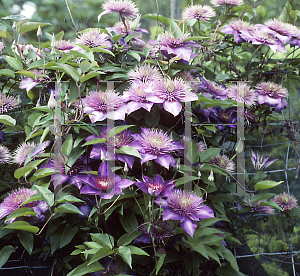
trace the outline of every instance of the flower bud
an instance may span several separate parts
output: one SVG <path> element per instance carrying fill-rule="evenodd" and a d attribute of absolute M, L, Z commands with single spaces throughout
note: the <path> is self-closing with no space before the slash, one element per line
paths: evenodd
<path fill-rule="evenodd" d="M 198 175 L 199 179 L 201 176 L 201 172 L 202 171 L 198 170 Z"/>
<path fill-rule="evenodd" d="M 214 177 L 212 169 L 208 178 L 209 181 L 212 182 L 214 181 Z"/>
<path fill-rule="evenodd" d="M 17 25 L 16 27 L 16 23 L 15 20 L 12 26 L 13 29 L 16 29 Z"/>
<path fill-rule="evenodd" d="M 54 97 L 54 90 L 51 90 L 50 97 L 48 102 L 48 106 L 50 109 L 54 109 L 57 105 L 57 104 Z"/>
<path fill-rule="evenodd" d="M 42 31 L 40 26 L 38 27 L 37 36 L 40 37 L 42 36 Z"/>
<path fill-rule="evenodd" d="M 124 172 L 127 173 L 129 170 L 127 163 L 125 162 L 124 168 Z"/>
<path fill-rule="evenodd" d="M 52 47 L 50 48 L 54 48 L 57 47 L 56 41 L 54 33 L 53 33 L 52 37 L 52 41 L 50 46 Z"/>
<path fill-rule="evenodd" d="M 236 153 L 238 154 L 242 152 L 244 148 L 243 144 L 242 139 L 240 139 L 236 147 Z"/>

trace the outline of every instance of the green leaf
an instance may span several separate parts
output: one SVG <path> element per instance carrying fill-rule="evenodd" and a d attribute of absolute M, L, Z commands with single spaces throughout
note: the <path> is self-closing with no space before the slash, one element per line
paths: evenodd
<path fill-rule="evenodd" d="M 267 189 L 275 187 L 279 185 L 285 181 L 281 181 L 277 182 L 269 180 L 264 180 L 266 181 L 261 181 L 259 182 L 255 185 L 254 186 L 255 190 Z"/>
<path fill-rule="evenodd" d="M 101 74 L 104 74 L 101 72 L 92 71 L 85 75 L 80 77 L 80 82 L 84 82 L 92 78 Z"/>
<path fill-rule="evenodd" d="M 174 37 L 178 39 L 182 38 L 183 34 L 181 30 L 178 25 L 177 25 L 175 21 L 171 20 L 170 23 L 170 27 L 171 31 L 174 35 Z"/>
<path fill-rule="evenodd" d="M 31 216 L 35 216 L 36 214 L 32 208 L 28 207 L 22 207 L 24 208 L 19 208 L 15 210 L 6 218 L 5 222 L 7 222 L 12 219 L 23 216 L 27 215 Z"/>
<path fill-rule="evenodd" d="M 1 123 L 11 126 L 15 126 L 16 124 L 16 120 L 11 117 L 12 116 L 6 115 L 0 115 L 0 123 Z"/>
<path fill-rule="evenodd" d="M 251 197 L 251 202 L 253 203 L 260 200 L 265 200 L 270 198 L 274 196 L 276 194 L 274 193 L 260 193 L 262 194 L 253 195 L 255 196 Z"/>
<path fill-rule="evenodd" d="M 44 201 L 45 199 L 45 201 L 49 207 L 52 207 L 54 203 L 54 195 L 51 191 L 46 188 L 42 186 L 34 185 L 33 187 L 37 189 L 37 190 L 41 196 Z"/>
<path fill-rule="evenodd" d="M 34 242 L 34 238 L 32 233 L 28 232 L 19 231 L 17 235 L 21 243 L 30 255 L 31 255 L 33 248 Z"/>
<path fill-rule="evenodd" d="M 199 161 L 200 153 L 199 149 L 197 145 L 193 140 L 188 146 L 187 151 L 186 157 L 189 162 L 191 162 L 191 164 L 194 164 L 198 162 Z"/>
<path fill-rule="evenodd" d="M 132 56 L 134 58 L 138 61 L 142 60 L 141 59 L 140 55 L 137 53 L 132 51 L 128 51 L 128 55 Z"/>
<path fill-rule="evenodd" d="M 107 246 L 111 248 L 112 249 L 114 245 L 114 238 L 111 236 L 107 234 L 95 233 L 97 234 L 92 233 L 90 234 L 93 241 L 98 243 L 102 245 L 103 246 Z"/>
<path fill-rule="evenodd" d="M 253 177 L 250 181 L 249 183 L 256 183 L 263 180 L 267 177 L 267 174 L 262 171 L 257 171 Z"/>
<path fill-rule="evenodd" d="M 135 148 L 128 146 L 122 146 L 118 149 L 115 149 L 115 152 L 118 153 L 130 155 L 137 157 L 141 159 L 142 159 L 140 154 Z"/>
<path fill-rule="evenodd" d="M 42 197 L 37 193 L 38 194 L 34 194 L 29 198 L 23 202 L 21 203 L 19 207 L 23 206 L 28 203 L 35 201 L 42 200 Z"/>
<path fill-rule="evenodd" d="M 64 142 L 62 146 L 62 153 L 67 156 L 69 156 L 71 152 L 73 145 L 73 141 L 72 134 L 69 134 L 65 141 Z"/>
<path fill-rule="evenodd" d="M 54 173 L 58 173 L 60 171 L 55 171 L 54 169 L 48 168 L 43 168 L 38 170 L 34 173 L 34 174 L 30 179 L 31 183 L 32 182 L 37 179 L 41 178 L 54 174 Z"/>
<path fill-rule="evenodd" d="M 212 157 L 216 156 L 220 153 L 221 149 L 222 148 L 210 148 L 206 150 L 200 154 L 200 160 L 203 164 L 203 162 L 208 162 Z"/>
<path fill-rule="evenodd" d="M 13 78 L 15 77 L 14 71 L 13 71 L 9 69 L 1 69 L 0 71 L 0 75 L 5 75 L 10 77 Z"/>
<path fill-rule="evenodd" d="M 106 138 L 96 138 L 88 141 L 84 144 L 81 146 L 94 145 L 92 144 L 104 143 L 106 142 Z"/>
<path fill-rule="evenodd" d="M 107 137 L 113 137 L 118 134 L 124 130 L 134 126 L 136 125 L 126 125 L 124 126 L 118 126 L 111 129 L 107 132 Z"/>
<path fill-rule="evenodd" d="M 70 243 L 73 238 L 77 232 L 78 231 L 78 227 L 77 226 L 73 227 L 71 225 L 67 224 L 66 225 L 64 229 L 63 233 L 61 237 L 60 245 L 59 247 L 61 248 Z"/>
<path fill-rule="evenodd" d="M 85 152 L 85 149 L 82 150 L 78 148 L 73 148 L 70 155 L 68 157 L 67 165 L 67 169 L 65 169 L 66 174 L 67 173 L 69 168 L 71 168 L 76 161 L 79 157 L 80 156 Z"/>
<path fill-rule="evenodd" d="M 59 213 L 73 213 L 83 215 L 83 213 L 75 206 L 71 204 L 65 203 L 67 204 L 62 204 L 59 206 L 55 208 L 54 212 Z"/>
<path fill-rule="evenodd" d="M 162 254 L 158 253 L 157 255 L 159 258 L 155 265 L 156 275 L 157 275 L 164 262 L 166 255 L 167 254 Z"/>
<path fill-rule="evenodd" d="M 113 56 L 115 56 L 110 50 L 99 47 L 96 47 L 91 49 L 92 51 L 93 52 L 99 52 L 109 54 Z"/>
<path fill-rule="evenodd" d="M 159 106 L 158 105 L 154 105 L 151 109 L 149 113 L 148 111 L 145 118 L 145 123 L 150 127 L 156 127 L 160 119 L 159 108 Z"/>
<path fill-rule="evenodd" d="M 131 269 L 132 267 L 132 263 L 131 252 L 130 248 L 124 246 L 120 246 L 118 249 L 118 252 L 122 258 L 130 267 Z"/>
<path fill-rule="evenodd" d="M 120 215 L 119 218 L 122 225 L 126 232 L 128 232 L 128 233 L 132 231 L 138 227 L 138 222 L 134 213 L 135 212 L 127 212 L 123 215 Z"/>
<path fill-rule="evenodd" d="M 109 247 L 107 246 L 105 247 L 104 247 L 98 250 L 94 256 L 93 256 L 89 262 L 89 265 L 105 257 L 114 253 L 116 252 Z"/>
<path fill-rule="evenodd" d="M 13 246 L 9 245 L 8 246 L 4 246 L 0 251 L 0 268 L 4 265 L 9 258 L 12 253 L 16 251 L 15 250 Z"/>
<path fill-rule="evenodd" d="M 56 65 L 60 67 L 62 70 L 63 71 L 73 78 L 77 83 L 79 80 L 79 75 L 77 71 L 71 66 L 67 64 L 56 63 Z"/>
<path fill-rule="evenodd" d="M 58 204 L 69 202 L 85 202 L 82 200 L 77 198 L 77 197 L 71 195 L 65 194 L 67 195 L 63 195 L 59 194 L 55 199 L 55 203 Z"/>
<path fill-rule="evenodd" d="M 18 179 L 19 179 L 27 173 L 28 173 L 37 168 L 38 167 L 32 166 L 26 166 L 24 167 L 18 168 L 14 173 L 14 177 Z"/>
<path fill-rule="evenodd" d="M 226 260 L 228 260 L 234 270 L 239 273 L 239 270 L 236 259 L 230 250 L 224 247 L 224 250 L 222 250 L 223 255 Z"/>
<path fill-rule="evenodd" d="M 23 65 L 22 62 L 15 58 L 8 56 L 6 56 L 5 59 L 11 67 L 12 67 L 17 70 L 21 70 L 23 69 Z"/>
<path fill-rule="evenodd" d="M 153 13 L 147 13 L 149 14 L 142 15 L 141 19 L 142 18 L 148 18 L 153 19 L 160 22 L 166 26 L 169 26 L 170 24 L 171 19 L 170 21 L 170 19 L 161 15 L 160 15 Z"/>
<path fill-rule="evenodd" d="M 124 35 L 123 33 L 119 35 L 116 35 L 110 38 L 116 43 L 120 40 L 119 39 Z"/>
<path fill-rule="evenodd" d="M 34 22 L 23 21 L 19 21 L 16 25 L 17 25 L 16 29 L 21 35 L 32 30 L 36 29 L 40 26 L 41 27 L 47 25 L 51 25 L 50 23 Z"/>
<path fill-rule="evenodd" d="M 24 70 L 19 70 L 21 71 L 17 71 L 14 73 L 20 73 L 18 74 L 26 75 L 33 79 L 35 78 L 35 74 L 32 72 Z"/>
<path fill-rule="evenodd" d="M 130 245 L 126 246 L 130 249 L 131 253 L 131 254 L 138 255 L 142 255 L 149 256 L 149 254 L 143 250 L 137 247 Z"/>
<path fill-rule="evenodd" d="M 31 226 L 27 221 L 15 221 L 9 224 L 4 227 L 6 229 L 11 229 L 22 230 L 34 233 L 37 233 L 39 230 L 39 228 L 35 226 Z"/>
<path fill-rule="evenodd" d="M 94 56 L 92 52 L 90 51 L 83 50 L 75 51 L 70 50 L 70 52 L 73 56 L 75 58 L 79 58 L 77 57 L 83 58 L 87 60 L 90 60 L 92 63 L 94 60 Z"/>
<path fill-rule="evenodd" d="M 260 206 L 268 206 L 272 207 L 281 211 L 283 211 L 282 209 L 276 202 L 272 201 L 267 201 L 263 202 L 260 202 Z"/>
<path fill-rule="evenodd" d="M 125 43 L 127 43 L 133 38 L 137 36 L 137 34 L 135 33 L 131 33 L 131 34 L 126 36 L 124 39 Z"/>
<path fill-rule="evenodd" d="M 93 263 L 89 265 L 89 261 L 87 261 L 77 267 L 67 274 L 67 276 L 78 276 L 85 275 L 89 273 L 98 271 L 103 269 L 103 268 L 100 263 L 96 262 Z"/>

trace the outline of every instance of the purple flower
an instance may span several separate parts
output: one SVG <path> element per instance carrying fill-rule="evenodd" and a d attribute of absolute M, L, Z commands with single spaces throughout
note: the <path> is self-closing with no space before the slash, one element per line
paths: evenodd
<path fill-rule="evenodd" d="M 190 6 L 185 8 L 182 13 L 182 18 L 183 20 L 196 19 L 199 21 L 203 21 L 206 22 L 216 15 L 216 13 L 212 7 L 208 5 L 192 5 Z"/>
<path fill-rule="evenodd" d="M 171 194 L 171 190 L 174 188 L 175 184 L 175 180 L 173 180 L 163 181 L 163 178 L 159 175 L 158 174 L 154 176 L 153 180 L 150 178 L 146 176 L 142 176 L 143 180 L 144 181 L 136 182 L 135 185 L 139 187 L 143 192 L 152 196 L 160 196 L 158 197 L 166 196 L 170 196 Z"/>
<path fill-rule="evenodd" d="M 0 93 L 0 114 L 6 113 L 18 107 L 19 103 L 17 98 L 15 96 L 11 96 Z"/>
<path fill-rule="evenodd" d="M 197 226 L 196 222 L 202 219 L 214 217 L 213 211 L 210 207 L 203 205 L 203 198 L 201 198 L 192 192 L 190 191 L 173 190 L 171 195 L 166 199 L 158 198 L 154 201 L 164 209 L 163 214 L 163 221 L 171 219 L 174 220 L 179 220 L 182 228 L 186 232 L 192 236 Z"/>
<path fill-rule="evenodd" d="M 241 33 L 244 31 L 252 32 L 250 31 L 254 29 L 254 26 L 250 25 L 249 23 L 242 20 L 240 19 L 236 19 L 238 20 L 234 20 L 227 25 L 224 26 L 220 31 L 226 34 L 230 34 L 234 35 L 234 41 L 237 42 L 242 42 L 245 40 L 241 37 Z"/>
<path fill-rule="evenodd" d="M 223 100 L 227 99 L 227 95 L 226 97 L 227 92 L 226 88 L 224 85 L 220 85 L 209 80 L 206 80 L 202 77 L 200 77 L 201 84 L 198 85 L 197 89 L 197 93 L 202 93 L 202 95 L 207 97 L 211 98 L 211 95 L 209 94 L 206 93 L 211 93 L 215 98 Z"/>
<path fill-rule="evenodd" d="M 37 147 L 37 145 L 33 142 L 23 142 L 23 143 L 19 145 L 17 149 L 16 149 L 13 153 L 12 159 L 13 157 L 13 163 L 15 163 L 21 165 L 23 164 L 29 155 L 29 153 Z"/>
<path fill-rule="evenodd" d="M 17 190 L 13 190 L 4 200 L 0 205 L 0 219 L 10 214 L 14 211 L 18 209 L 23 202 L 28 199 L 33 195 L 37 193 L 37 191 L 33 191 L 27 188 L 20 188 Z M 22 207 L 33 207 L 39 202 L 35 201 L 22 205 Z"/>
<path fill-rule="evenodd" d="M 229 86 L 226 91 L 227 91 L 227 97 L 232 99 L 236 101 L 241 103 L 245 103 L 246 105 L 250 106 L 254 105 L 257 99 L 257 95 L 255 91 L 245 84 L 241 82 L 237 83 L 239 84 Z"/>
<path fill-rule="evenodd" d="M 2 52 L 3 47 L 4 49 L 4 43 L 2 42 L 0 42 L 0 55 Z"/>
<path fill-rule="evenodd" d="M 297 203 L 297 199 L 293 196 L 290 196 L 286 193 L 281 193 L 283 194 L 276 195 L 274 196 L 273 201 L 279 205 L 282 209 L 283 211 L 290 210 L 291 210 L 298 207 Z"/>
<path fill-rule="evenodd" d="M 169 170 L 169 166 L 175 167 L 175 160 L 171 153 L 176 150 L 179 150 L 184 148 L 179 142 L 175 142 L 166 134 L 161 130 L 141 128 L 141 134 L 133 134 L 134 142 L 131 143 L 130 146 L 136 148 L 140 153 L 142 158 L 141 161 L 142 164 L 150 160 L 154 160 L 155 161 Z"/>
<path fill-rule="evenodd" d="M 0 164 L 10 163 L 11 159 L 11 154 L 8 148 L 2 145 L 0 145 Z"/>
<path fill-rule="evenodd" d="M 233 173 L 235 170 L 235 166 L 234 162 L 229 159 L 226 155 L 217 155 L 219 156 L 215 156 L 210 159 L 209 163 L 217 166 L 226 170 L 231 173 Z"/>
<path fill-rule="evenodd" d="M 244 0 L 212 0 L 210 1 L 212 5 L 217 6 L 229 5 L 232 6 L 240 6 L 244 4 Z"/>
<path fill-rule="evenodd" d="M 155 82 L 163 80 L 163 78 L 162 76 L 156 67 L 154 67 L 149 64 L 145 64 L 134 69 L 135 70 L 130 70 L 128 73 L 128 75 L 133 82 L 142 82 L 148 84 L 150 83 L 148 82 Z"/>
<path fill-rule="evenodd" d="M 57 41 L 56 42 L 56 49 L 64 52 L 68 52 L 67 53 L 74 48 L 73 42 L 72 44 L 70 41 L 66 40 L 59 40 Z"/>
<path fill-rule="evenodd" d="M 99 136 L 97 136 L 93 135 L 86 138 L 86 140 L 91 140 L 97 138 L 105 138 L 106 142 L 104 143 L 94 144 L 94 145 L 90 154 L 90 158 L 92 159 L 96 159 L 100 160 L 102 156 L 107 156 L 107 145 L 107 141 L 109 141 L 109 145 L 113 145 L 115 147 L 114 148 L 118 149 L 123 146 L 129 146 L 133 140 L 132 137 L 132 133 L 129 131 L 123 131 L 119 133 L 112 137 L 107 137 L 107 126 L 103 127 L 101 132 Z M 131 168 L 132 168 L 136 157 L 125 154 L 118 154 L 120 153 L 116 154 L 116 159 L 117 159 L 125 163 Z"/>
<path fill-rule="evenodd" d="M 147 88 L 151 87 L 151 82 L 147 83 L 134 81 L 131 85 L 127 90 L 123 92 L 123 99 L 128 102 L 127 105 L 127 114 L 129 114 L 141 108 L 142 108 L 150 112 L 151 109 L 154 103 L 146 99 L 148 93 L 146 91 Z"/>
<path fill-rule="evenodd" d="M 78 36 L 80 37 L 75 40 L 75 44 L 78 44 L 87 46 L 91 48 L 98 47 L 103 47 L 109 49 L 113 48 L 112 47 L 112 41 L 111 43 L 110 38 L 107 34 L 103 33 L 99 33 L 101 32 L 97 28 L 93 29 L 89 29 L 83 33 Z"/>
<path fill-rule="evenodd" d="M 118 13 L 122 16 L 126 18 L 131 18 L 135 16 L 138 12 L 138 8 L 137 8 L 135 3 L 130 0 L 107 0 L 102 6 L 103 10 L 104 10 L 98 17 L 98 21 L 100 21 L 101 17 L 106 14 L 113 13 Z"/>
<path fill-rule="evenodd" d="M 158 38 L 159 44 L 157 47 L 156 51 L 161 53 L 168 58 L 171 58 L 176 57 L 181 58 L 184 62 L 188 63 L 192 57 L 192 49 L 188 48 L 189 47 L 201 47 L 200 45 L 192 41 L 186 41 L 187 38 L 188 40 L 189 34 L 185 34 L 180 38 L 176 38 L 171 34 L 160 34 Z"/>
<path fill-rule="evenodd" d="M 262 104 L 266 103 L 268 106 L 275 107 L 275 111 L 278 112 L 285 108 L 287 105 L 287 103 L 285 99 L 288 95 L 288 94 L 287 90 L 280 85 L 272 82 L 264 82 L 256 86 L 256 91 L 258 94 L 258 104 L 262 105 Z"/>
<path fill-rule="evenodd" d="M 234 128 L 236 128 L 237 116 L 237 108 L 235 107 L 231 107 L 224 110 L 220 107 L 212 107 L 210 111 L 209 116 L 212 120 L 218 124 L 218 128 L 220 129 L 224 129 L 228 126 Z"/>
<path fill-rule="evenodd" d="M 276 161 L 279 159 L 273 159 L 269 160 L 270 155 L 266 156 L 263 160 L 263 156 L 260 156 L 258 151 L 256 155 L 251 149 L 252 156 L 251 154 L 250 158 L 251 160 L 255 169 L 258 170 L 262 170 L 268 167 Z"/>
<path fill-rule="evenodd" d="M 275 36 L 284 44 L 288 42 L 292 37 L 297 35 L 298 31 L 297 27 L 291 24 L 284 22 L 282 22 L 274 18 L 267 21 L 265 24 L 269 29 L 276 32 Z"/>
<path fill-rule="evenodd" d="M 127 108 L 121 96 L 117 92 L 108 90 L 104 92 L 91 91 L 86 97 L 83 101 L 85 106 L 84 111 L 86 113 L 93 113 L 89 116 L 92 123 L 103 120 L 107 118 L 115 120 L 124 120 L 126 111 L 127 113 Z"/>
<path fill-rule="evenodd" d="M 147 94 L 146 99 L 152 102 L 157 103 L 162 103 L 165 110 L 176 116 L 181 112 L 182 106 L 181 102 L 188 102 L 198 100 L 197 95 L 191 92 L 191 88 L 183 79 L 178 78 L 174 79 L 169 79 L 162 81 L 154 82 L 153 85 L 146 89 Z"/>
<path fill-rule="evenodd" d="M 207 145 L 203 142 L 201 141 L 197 143 L 196 144 L 198 148 L 200 153 L 204 152 L 207 148 Z"/>
<path fill-rule="evenodd" d="M 171 225 L 167 222 L 159 220 L 158 222 L 152 223 L 149 229 L 149 232 L 147 229 L 147 225 L 145 225 L 140 229 L 143 231 L 142 235 L 135 239 L 133 243 L 152 243 L 152 240 L 151 235 L 155 241 L 159 243 L 163 243 L 164 245 L 164 240 L 174 235 L 174 230 L 173 230 Z"/>
<path fill-rule="evenodd" d="M 107 163 L 104 162 L 100 165 L 97 176 L 89 174 L 89 175 L 80 177 L 82 181 L 86 184 L 80 190 L 80 194 L 98 195 L 102 198 L 107 199 L 111 199 L 115 195 L 122 194 L 122 189 L 131 186 L 134 182 L 130 180 L 126 179 L 122 179 L 117 175 L 113 174 L 111 168 Z"/>
<path fill-rule="evenodd" d="M 261 206 L 260 204 L 263 202 L 265 202 L 265 200 L 262 200 L 251 203 L 251 199 L 246 199 L 245 197 L 244 201 L 245 205 L 249 207 L 251 207 L 251 212 L 255 212 L 263 214 L 270 214 L 274 212 L 273 208 L 269 206 Z"/>

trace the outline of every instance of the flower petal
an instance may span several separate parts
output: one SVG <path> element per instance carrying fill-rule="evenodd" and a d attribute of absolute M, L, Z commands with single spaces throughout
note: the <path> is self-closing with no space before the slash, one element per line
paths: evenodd
<path fill-rule="evenodd" d="M 170 102 L 171 101 L 165 101 L 163 105 L 164 109 L 169 112 L 175 116 L 177 116 L 180 112 L 182 108 L 182 104 L 178 101 L 174 101 Z"/>
<path fill-rule="evenodd" d="M 180 223 L 180 224 L 183 230 L 188 233 L 192 238 L 193 236 L 193 235 L 197 227 L 197 224 L 195 222 L 188 218 L 184 218 L 186 219 L 181 222 Z"/>

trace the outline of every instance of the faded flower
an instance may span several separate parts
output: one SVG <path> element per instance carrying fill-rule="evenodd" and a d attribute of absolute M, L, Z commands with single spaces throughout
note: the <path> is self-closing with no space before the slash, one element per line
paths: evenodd
<path fill-rule="evenodd" d="M 297 203 L 297 199 L 293 196 L 291 196 L 286 193 L 281 193 L 283 194 L 276 195 L 274 196 L 273 201 L 279 205 L 282 209 L 284 211 L 291 210 L 298 207 Z"/>
<path fill-rule="evenodd" d="M 255 90 L 251 89 L 250 88 L 248 85 L 241 82 L 237 83 L 239 84 L 229 86 L 227 89 L 227 97 L 232 99 L 238 102 L 243 103 L 244 103 L 249 106 L 254 105 L 257 99 L 257 96 Z"/>

